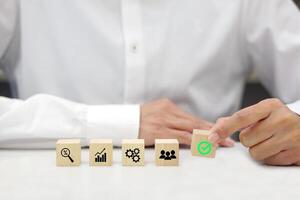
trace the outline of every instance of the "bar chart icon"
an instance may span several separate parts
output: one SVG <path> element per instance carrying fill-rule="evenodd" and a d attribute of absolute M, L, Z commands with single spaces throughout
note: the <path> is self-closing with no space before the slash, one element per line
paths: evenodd
<path fill-rule="evenodd" d="M 97 152 L 95 155 L 95 162 L 106 162 L 107 160 L 107 153 L 103 151 L 105 151 L 105 147 L 101 152 Z"/>

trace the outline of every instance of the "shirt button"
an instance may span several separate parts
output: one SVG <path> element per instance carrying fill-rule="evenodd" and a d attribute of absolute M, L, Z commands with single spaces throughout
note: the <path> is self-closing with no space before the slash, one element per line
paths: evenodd
<path fill-rule="evenodd" d="M 138 45 L 136 43 L 132 43 L 130 47 L 131 52 L 133 53 L 137 53 L 138 49 Z"/>

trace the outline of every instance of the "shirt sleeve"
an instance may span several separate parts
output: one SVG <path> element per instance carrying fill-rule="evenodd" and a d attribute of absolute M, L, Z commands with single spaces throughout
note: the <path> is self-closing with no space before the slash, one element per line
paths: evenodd
<path fill-rule="evenodd" d="M 139 129 L 140 111 L 139 105 L 87 105 L 77 103 L 53 96 L 44 94 L 38 94 L 26 100 L 12 99 L 0 97 L 0 148 L 54 148 L 57 139 L 64 138 L 77 138 L 81 139 L 83 146 L 88 145 L 89 138 L 108 138 L 113 139 L 115 145 L 119 146 L 122 138 L 137 138 Z"/>
<path fill-rule="evenodd" d="M 272 95 L 280 99 L 287 104 L 295 105 L 300 103 L 292 104 L 300 99 L 300 16 L 300 12 L 294 3 L 290 0 L 245 0 L 244 8 L 242 12 L 242 30 L 247 57 L 256 74 L 259 79 Z M 296 106 L 290 106 L 293 108 Z"/>
<path fill-rule="evenodd" d="M 17 12 L 17 8 L 16 1 L 14 0 L 0 0 L 0 61 L 4 54 L 11 40 L 15 28 Z"/>

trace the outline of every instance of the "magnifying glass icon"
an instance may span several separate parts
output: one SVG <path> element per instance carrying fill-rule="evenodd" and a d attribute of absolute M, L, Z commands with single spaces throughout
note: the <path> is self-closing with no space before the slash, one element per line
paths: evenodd
<path fill-rule="evenodd" d="M 67 148 L 63 148 L 61 151 L 61 155 L 64 157 L 68 157 L 73 164 L 74 160 L 70 157 L 70 150 Z"/>

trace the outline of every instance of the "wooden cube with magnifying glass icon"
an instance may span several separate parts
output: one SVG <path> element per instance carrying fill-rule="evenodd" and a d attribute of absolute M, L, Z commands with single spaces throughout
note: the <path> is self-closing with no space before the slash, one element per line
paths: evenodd
<path fill-rule="evenodd" d="M 56 165 L 59 166 L 79 166 L 81 162 L 81 146 L 80 139 L 61 139 L 57 141 L 56 146 Z"/>
<path fill-rule="evenodd" d="M 161 166 L 178 166 L 179 162 L 179 143 L 177 139 L 156 139 L 155 142 L 155 155 L 156 165 Z"/>

